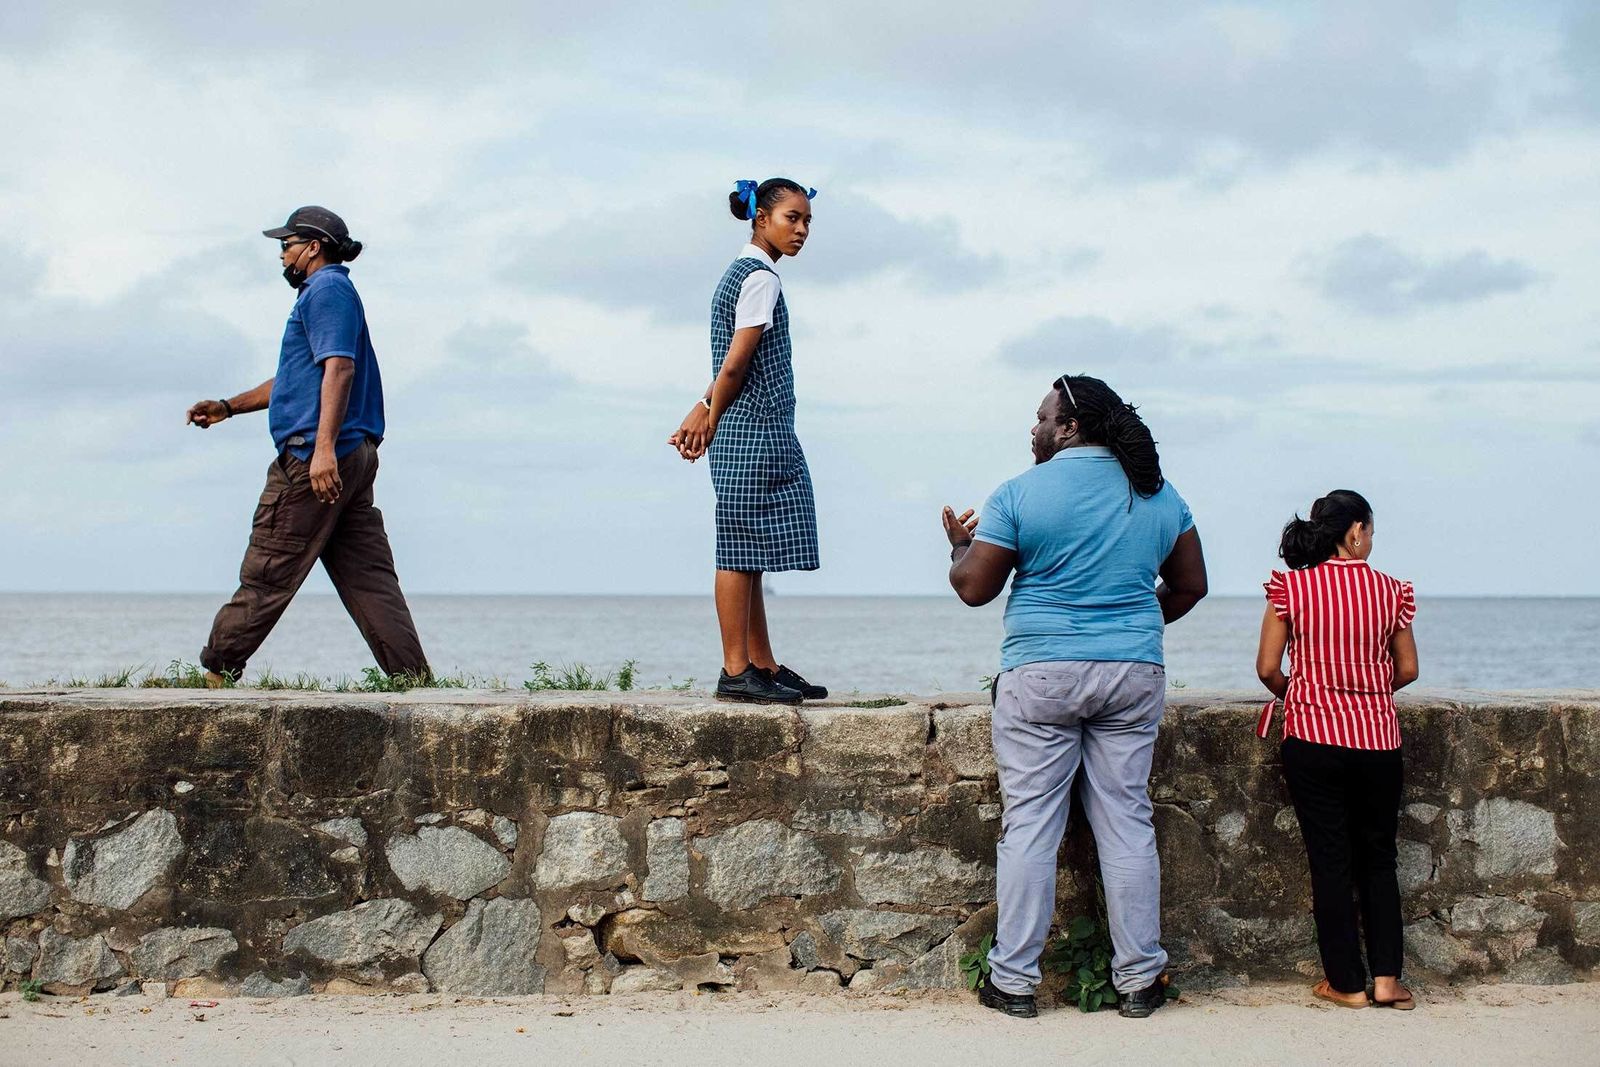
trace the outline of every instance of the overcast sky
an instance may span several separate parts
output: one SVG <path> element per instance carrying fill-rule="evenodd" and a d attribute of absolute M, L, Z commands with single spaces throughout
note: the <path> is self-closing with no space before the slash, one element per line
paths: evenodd
<path fill-rule="evenodd" d="M 663 443 L 709 379 L 710 291 L 746 236 L 724 199 L 735 179 L 786 175 L 819 189 L 808 249 L 780 265 L 794 325 L 799 430 L 817 486 L 823 570 L 776 577 L 780 593 L 947 593 L 940 505 L 972 506 L 1030 462 L 1027 436 L 1039 398 L 1062 371 L 1101 375 L 1142 410 L 1200 527 L 1217 593 L 1258 592 L 1284 521 L 1329 488 L 1358 488 L 1377 508 L 1376 564 L 1435 594 L 1600 594 L 1593 539 L 1600 524 L 1600 17 L 1592 4 L 953 2 L 430 4 L 387 1 L 331 4 L 7 4 L 0 8 L 0 218 L 0 589 L 231 591 L 271 450 L 264 414 L 202 432 L 182 425 L 189 402 L 239 392 L 271 375 L 291 297 L 264 229 L 306 202 L 338 210 L 367 249 L 354 268 L 384 375 L 389 431 L 378 488 L 404 586 L 415 592 L 697 593 L 710 587 L 713 496 L 705 463 L 686 465 Z"/>

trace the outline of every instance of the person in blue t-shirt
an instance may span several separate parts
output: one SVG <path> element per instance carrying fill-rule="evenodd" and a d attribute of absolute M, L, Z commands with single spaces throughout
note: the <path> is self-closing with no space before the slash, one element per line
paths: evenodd
<path fill-rule="evenodd" d="M 382 670 L 390 675 L 426 680 L 431 674 L 399 583 L 381 514 L 373 503 L 373 488 L 385 426 L 381 379 L 362 304 L 345 265 L 363 250 L 338 214 L 309 205 L 293 212 L 284 226 L 262 231 L 280 242 L 283 277 L 298 292 L 285 329 L 276 376 L 256 387 L 225 400 L 203 400 L 189 407 L 186 422 L 205 429 L 236 414 L 266 409 L 276 454 L 255 514 L 237 593 L 218 613 L 200 660 L 213 687 L 238 678 L 319 558 Z"/>
<path fill-rule="evenodd" d="M 988 976 L 978 991 L 982 1004 L 1013 1016 L 1034 1017 L 1040 959 L 1055 907 L 1056 863 L 1077 771 L 1084 769 L 1082 800 L 1099 852 L 1113 950 L 1112 977 L 1122 1016 L 1145 1017 L 1165 1003 L 1165 953 L 1160 944 L 1160 874 L 1148 788 L 1154 745 L 1164 705 L 1163 627 L 1187 613 L 1208 591 L 1203 553 L 1188 506 L 1162 474 L 1157 450 L 1146 423 L 1105 382 L 1085 375 L 1058 378 L 1040 405 L 1032 437 L 1035 466 L 994 491 L 979 518 L 944 508 L 943 523 L 952 546 L 951 584 L 964 602 L 977 607 L 995 599 L 1010 579 L 1001 667 L 993 688 L 992 740 L 1005 808 L 997 854 L 998 921 Z"/>

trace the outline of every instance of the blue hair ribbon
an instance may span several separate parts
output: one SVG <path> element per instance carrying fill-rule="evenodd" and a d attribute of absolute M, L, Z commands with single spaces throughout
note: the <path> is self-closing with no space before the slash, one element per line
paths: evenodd
<path fill-rule="evenodd" d="M 745 202 L 748 220 L 754 220 L 757 212 L 757 191 L 760 183 L 752 180 L 737 180 L 735 190 Z"/>

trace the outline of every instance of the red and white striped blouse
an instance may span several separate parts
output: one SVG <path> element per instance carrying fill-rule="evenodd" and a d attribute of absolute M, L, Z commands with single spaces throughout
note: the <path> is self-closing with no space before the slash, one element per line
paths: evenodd
<path fill-rule="evenodd" d="M 1395 631 L 1411 626 L 1415 613 L 1414 586 L 1372 569 L 1364 561 L 1335 557 L 1307 569 L 1272 573 L 1265 585 L 1267 598 L 1277 616 L 1291 624 L 1288 651 L 1290 666 L 1283 735 L 1305 741 L 1358 749 L 1391 750 L 1401 745 L 1392 687 L 1394 664 L 1388 645 Z M 1263 714 L 1258 732 L 1265 738 L 1270 722 L 1271 704 Z"/>

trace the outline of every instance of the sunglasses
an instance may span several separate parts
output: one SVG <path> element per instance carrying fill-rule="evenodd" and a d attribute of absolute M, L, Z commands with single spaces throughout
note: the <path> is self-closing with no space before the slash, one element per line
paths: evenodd
<path fill-rule="evenodd" d="M 286 251 L 294 247 L 305 244 L 311 243 L 312 239 L 301 238 L 297 240 L 284 239 L 280 241 L 281 250 Z"/>

